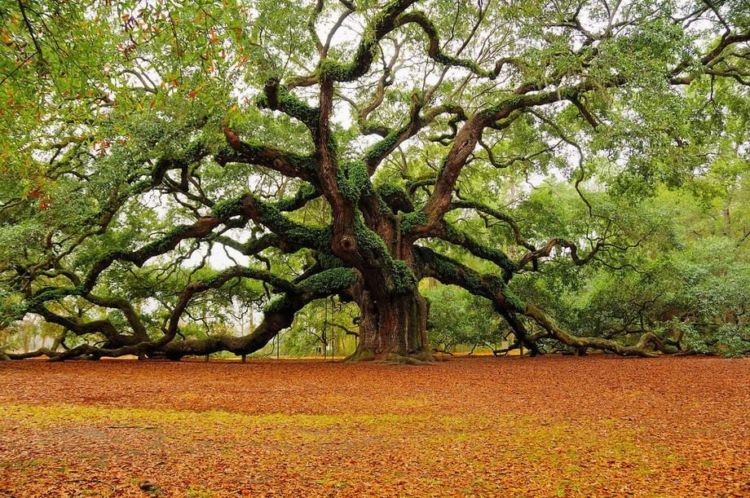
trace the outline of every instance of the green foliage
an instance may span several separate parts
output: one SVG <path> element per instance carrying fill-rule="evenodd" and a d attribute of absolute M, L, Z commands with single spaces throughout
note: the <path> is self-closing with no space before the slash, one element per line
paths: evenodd
<path fill-rule="evenodd" d="M 524 299 L 541 305 L 552 312 L 566 328 L 580 335 L 614 338 L 633 343 L 645 331 L 654 331 L 669 339 L 679 340 L 682 348 L 690 352 L 732 355 L 750 352 L 750 325 L 745 314 L 750 305 L 747 289 L 750 284 L 750 266 L 744 233 L 721 213 L 736 211 L 741 216 L 748 191 L 745 186 L 734 186 L 730 197 L 716 197 L 712 206 L 703 205 L 688 192 L 662 192 L 652 200 L 638 206 L 620 207 L 619 215 L 630 224 L 628 232 L 640 239 L 638 247 L 631 247 L 625 252 L 604 253 L 600 261 L 576 271 L 563 258 L 546 265 L 542 276 L 517 276 L 513 285 Z M 553 202 L 560 206 L 559 198 Z"/>
<path fill-rule="evenodd" d="M 424 293 L 430 304 L 430 314 L 428 328 L 431 343 L 436 346 L 447 351 L 451 351 L 460 345 L 496 348 L 508 336 L 509 330 L 502 320 L 494 311 L 489 301 L 473 295 L 458 287 L 440 286 L 428 288 Z"/>

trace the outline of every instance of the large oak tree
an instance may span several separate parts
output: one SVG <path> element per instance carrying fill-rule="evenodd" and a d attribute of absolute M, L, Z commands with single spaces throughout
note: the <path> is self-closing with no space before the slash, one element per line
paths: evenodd
<path fill-rule="evenodd" d="M 430 360 L 426 330 L 429 305 L 419 292 L 419 280 L 430 277 L 488 299 L 521 344 L 535 353 L 542 337 L 579 349 L 591 348 L 641 356 L 673 350 L 669 341 L 649 331 L 630 343 L 566 332 L 536 304 L 521 301 L 511 290 L 513 276 L 538 270 L 546 258 L 569 258 L 576 266 L 603 261 L 639 242 L 615 213 L 602 211 L 587 197 L 587 190 L 640 191 L 699 172 L 719 156 L 729 134 L 747 140 L 747 126 L 728 129 L 731 111 L 716 95 L 745 99 L 750 78 L 750 11 L 744 1 L 479 0 L 472 2 L 397 0 L 388 2 L 316 0 L 305 5 L 279 0 L 204 2 L 125 1 L 58 2 L 23 0 L 2 5 L 0 208 L 0 306 L 6 324 L 32 314 L 63 327 L 62 348 L 7 356 L 20 357 L 47 354 L 53 357 L 141 355 L 171 357 L 226 351 L 244 355 L 259 349 L 293 321 L 295 313 L 314 300 L 334 295 L 358 305 L 358 346 L 353 359 Z M 531 237 L 503 190 L 527 173 L 534 189 L 541 170 L 571 181 L 584 208 L 586 232 L 575 237 Z M 182 331 L 191 321 L 196 300 L 212 294 L 249 303 L 264 291 L 267 298 L 261 323 L 247 334 L 189 338 Z M 209 255 L 222 251 L 233 264 L 211 269 Z M 64 347 L 70 334 L 86 339 L 76 347 Z"/>

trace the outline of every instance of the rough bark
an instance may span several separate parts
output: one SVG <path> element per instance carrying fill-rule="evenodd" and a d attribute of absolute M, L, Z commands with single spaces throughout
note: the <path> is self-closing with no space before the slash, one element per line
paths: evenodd
<path fill-rule="evenodd" d="M 427 306 L 425 300 L 416 289 L 411 293 L 395 296 L 389 299 L 376 300 L 369 291 L 363 290 L 358 297 L 361 316 L 358 346 L 350 361 L 370 359 L 414 363 L 432 360 L 427 335 Z"/>

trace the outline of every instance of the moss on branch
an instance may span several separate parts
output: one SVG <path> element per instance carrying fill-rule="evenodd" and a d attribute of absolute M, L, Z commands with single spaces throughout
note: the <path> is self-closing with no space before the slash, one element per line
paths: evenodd
<path fill-rule="evenodd" d="M 273 79 L 267 82 L 264 94 L 258 97 L 256 103 L 259 108 L 267 108 L 280 111 L 302 122 L 311 130 L 317 129 L 320 112 L 318 108 L 312 107 L 296 96 L 287 88 L 283 85 L 279 84 L 278 80 Z"/>
<path fill-rule="evenodd" d="M 301 208 L 310 201 L 321 196 L 317 188 L 309 184 L 307 184 L 300 187 L 294 195 L 286 197 L 276 202 L 275 205 L 276 209 L 280 211 L 293 211 Z"/>
<path fill-rule="evenodd" d="M 212 209 L 212 213 L 217 217 L 223 220 L 225 220 L 242 213 L 242 198 L 235 198 L 220 201 L 215 204 Z"/>
<path fill-rule="evenodd" d="M 425 225 L 428 221 L 428 217 L 426 213 L 423 209 L 418 209 L 410 213 L 406 213 L 401 216 L 400 225 L 401 232 L 404 234 L 411 234 L 417 227 Z"/>
<path fill-rule="evenodd" d="M 386 183 L 376 187 L 376 192 L 382 202 L 386 207 L 385 213 L 389 213 L 396 214 L 400 211 L 407 213 L 414 212 L 414 206 L 411 199 L 403 187 L 394 183 Z"/>
<path fill-rule="evenodd" d="M 327 295 L 344 290 L 355 284 L 357 277 L 357 272 L 351 268 L 339 267 L 323 271 L 317 274 L 311 276 L 299 283 L 298 286 L 306 292 L 310 292 L 316 295 Z"/>
<path fill-rule="evenodd" d="M 477 257 L 493 262 L 503 269 L 506 280 L 510 280 L 514 272 L 518 271 L 518 266 L 502 251 L 482 244 L 469 235 L 454 228 L 447 223 L 443 223 L 443 229 L 436 235 L 440 238 L 448 242 L 461 246 Z"/>
<path fill-rule="evenodd" d="M 372 185 L 364 163 L 360 161 L 353 161 L 346 164 L 344 168 L 339 169 L 337 173 L 337 182 L 339 190 L 344 198 L 353 204 L 357 203 L 363 194 L 367 194 L 372 192 Z"/>

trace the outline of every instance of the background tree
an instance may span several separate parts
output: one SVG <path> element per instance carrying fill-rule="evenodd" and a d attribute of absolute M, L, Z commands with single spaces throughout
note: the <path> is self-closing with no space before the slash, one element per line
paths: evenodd
<path fill-rule="evenodd" d="M 424 294 L 430 304 L 428 326 L 428 336 L 434 351 L 452 354 L 458 346 L 468 347 L 468 353 L 472 354 L 476 349 L 488 349 L 500 355 L 502 343 L 508 341 L 511 332 L 507 325 L 498 314 L 494 312 L 491 304 L 485 299 L 472 295 L 463 289 L 450 286 L 436 286 L 425 290 Z"/>
<path fill-rule="evenodd" d="M 536 354 L 548 339 L 578 350 L 591 348 L 644 356 L 676 348 L 650 330 L 627 342 L 569 333 L 539 307 L 511 290 L 516 275 L 531 279 L 547 259 L 569 258 L 576 267 L 591 264 L 613 265 L 659 226 L 633 229 L 617 198 L 638 202 L 664 185 L 677 186 L 719 163 L 747 163 L 748 13 L 741 1 L 714 3 L 684 1 L 464 2 L 397 0 L 386 2 L 198 2 L 177 6 L 167 2 L 55 2 L 24 0 L 2 6 L 2 164 L 0 258 L 2 312 L 6 323 L 34 313 L 86 341 L 64 351 L 39 350 L 56 358 L 134 354 L 175 358 L 224 350 L 244 355 L 263 347 L 309 303 L 335 294 L 359 307 L 357 359 L 428 360 L 427 305 L 417 286 L 427 276 L 487 299 L 523 345 Z M 236 293 L 240 303 L 266 302 L 259 326 L 241 337 L 220 334 L 192 337 L 183 333 L 203 319 Z M 545 176 L 568 181 L 579 202 L 548 205 L 540 217 L 533 195 Z"/>

